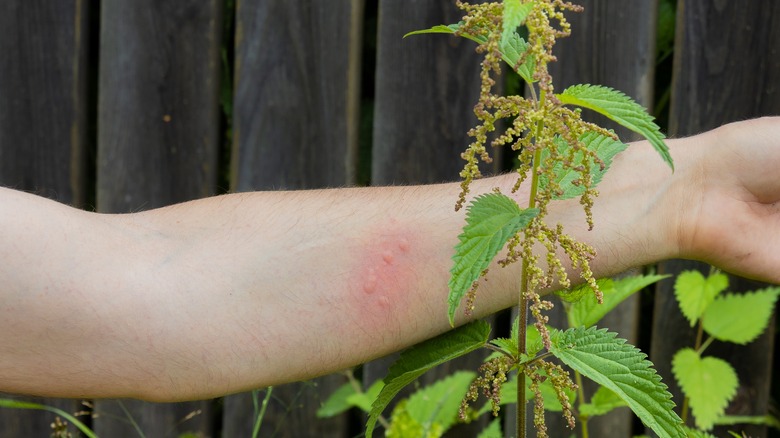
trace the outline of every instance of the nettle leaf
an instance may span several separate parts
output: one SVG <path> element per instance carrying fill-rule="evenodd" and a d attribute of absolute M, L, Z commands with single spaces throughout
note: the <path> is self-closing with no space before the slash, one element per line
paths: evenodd
<path fill-rule="evenodd" d="M 562 103 L 574 105 L 590 109 L 599 113 L 627 128 L 644 136 L 652 145 L 670 167 L 674 169 L 673 161 L 667 146 L 663 140 L 665 136 L 660 132 L 660 128 L 654 123 L 653 118 L 643 107 L 621 92 L 604 86 L 583 84 L 571 86 L 556 96 Z"/>
<path fill-rule="evenodd" d="M 603 294 L 603 304 L 599 304 L 591 288 L 586 284 L 579 286 L 587 291 L 581 300 L 572 304 L 568 312 L 569 326 L 574 327 L 590 327 L 596 324 L 609 312 L 630 296 L 648 286 L 669 276 L 667 275 L 639 275 L 619 279 L 614 281 L 610 279 L 601 279 L 597 281 Z"/>
<path fill-rule="evenodd" d="M 713 427 L 717 418 L 724 414 L 729 402 L 736 394 L 738 383 L 738 378 L 733 368 L 724 360 L 713 357 L 701 358 L 697 352 L 690 348 L 684 348 L 676 353 L 672 361 L 672 370 L 677 381 L 688 399 L 698 428 L 708 430 Z"/>
<path fill-rule="evenodd" d="M 523 63 L 518 65 L 519 62 L 528 49 L 528 44 L 517 32 L 513 32 L 505 41 L 503 38 L 500 44 L 500 50 L 502 54 L 502 59 L 520 75 L 524 81 L 530 84 L 536 82 L 533 76 L 536 66 L 535 58 L 532 56 L 527 56 Z"/>
<path fill-rule="evenodd" d="M 674 286 L 676 298 L 683 314 L 688 320 L 692 328 L 717 296 L 728 287 L 728 277 L 724 274 L 720 273 L 716 273 L 706 278 L 698 271 L 684 271 L 678 275 Z"/>
<path fill-rule="evenodd" d="M 780 287 L 772 287 L 761 290 L 742 294 L 727 294 L 716 298 L 703 314 L 702 321 L 704 330 L 716 339 L 741 344 L 746 344 L 756 339 L 767 327 L 773 312 L 774 306 L 780 292 Z"/>
<path fill-rule="evenodd" d="M 516 29 L 525 22 L 527 15 L 534 9 L 534 2 L 523 2 L 520 0 L 504 0 L 503 5 L 503 28 L 501 40 L 501 44 L 504 45 L 512 36 L 512 34 L 516 34 Z"/>
<path fill-rule="evenodd" d="M 538 209 L 529 209 L 521 210 L 516 202 L 503 194 L 491 193 L 478 196 L 467 208 L 466 221 L 463 232 L 459 237 L 460 242 L 455 246 L 454 265 L 450 272 L 449 291 L 448 301 L 449 305 L 449 323 L 454 326 L 454 316 L 459 304 L 494 258 L 512 236 L 526 226 L 538 213 Z"/>
<path fill-rule="evenodd" d="M 681 420 L 673 410 L 674 404 L 671 400 L 671 395 L 652 366 L 652 363 L 645 359 L 646 355 L 623 339 L 617 338 L 615 333 L 610 333 L 603 329 L 589 328 L 573 328 L 562 332 L 557 330 L 553 332 L 551 352 L 563 362 L 576 371 L 617 394 L 627 404 L 643 423 L 661 437 L 686 437 Z"/>
<path fill-rule="evenodd" d="M 409 32 L 402 37 L 404 38 L 414 35 L 431 34 L 455 34 L 461 26 L 461 22 L 456 24 L 444 25 L 437 25 L 427 29 L 418 30 Z"/>
<path fill-rule="evenodd" d="M 402 352 L 399 358 L 390 368 L 387 375 L 384 379 L 384 386 L 372 404 L 366 428 L 366 438 L 371 437 L 378 418 L 395 395 L 407 385 L 435 366 L 462 356 L 483 346 L 488 340 L 491 325 L 483 321 L 474 321 L 472 322 L 414 346 Z"/>
<path fill-rule="evenodd" d="M 476 373 L 468 371 L 459 371 L 415 392 L 408 400 L 406 407 L 411 417 L 423 427 L 424 432 L 430 431 L 437 424 L 443 432 L 448 430 L 456 421 L 461 402 L 466 395 L 472 380 L 476 377 Z"/>
<path fill-rule="evenodd" d="M 499 43 L 499 48 L 502 54 L 502 59 L 509 65 L 528 83 L 537 82 L 532 78 L 536 63 L 534 58 L 530 56 L 520 65 L 517 64 L 528 49 L 528 44 L 514 29 L 509 33 L 505 30 Z M 410 32 L 404 35 L 404 38 L 414 35 L 431 34 L 456 34 L 462 25 L 462 22 L 455 24 L 434 26 L 428 29 L 419 30 Z M 488 39 L 486 35 L 472 35 L 464 33 L 458 35 L 483 45 Z M 526 17 L 522 16 L 523 22 Z M 523 9 L 528 6 L 522 6 Z"/>
<path fill-rule="evenodd" d="M 628 406 L 626 402 L 621 399 L 617 394 L 603 386 L 599 386 L 597 390 L 591 399 L 590 403 L 580 405 L 579 410 L 581 416 L 590 417 L 604 415 L 619 407 L 624 407 Z"/>
<path fill-rule="evenodd" d="M 592 163 L 590 169 L 592 180 L 592 186 L 596 187 L 608 170 L 615 156 L 627 148 L 626 144 L 595 132 L 586 132 L 580 137 L 580 141 L 584 143 L 588 149 L 595 152 L 605 165 L 603 169 L 597 163 Z M 564 167 L 562 163 L 556 163 L 553 169 L 555 180 L 563 192 L 561 196 L 556 196 L 552 199 L 562 200 L 581 196 L 585 190 L 582 185 L 575 185 L 574 181 L 580 178 L 580 173 Z M 561 137 L 556 137 L 555 142 L 561 155 L 570 147 Z M 574 156 L 573 163 L 579 163 L 583 161 L 583 152 L 577 152 Z M 550 184 L 547 176 L 543 174 L 539 182 L 544 186 Z M 549 155 L 549 151 L 543 150 L 541 162 L 545 162 Z"/>

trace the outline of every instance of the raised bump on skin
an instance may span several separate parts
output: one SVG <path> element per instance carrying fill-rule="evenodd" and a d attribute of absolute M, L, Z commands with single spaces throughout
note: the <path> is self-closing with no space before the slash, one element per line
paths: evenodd
<path fill-rule="evenodd" d="M 403 238 L 399 241 L 398 246 L 398 248 L 404 253 L 409 251 L 410 247 L 409 241 L 405 238 Z"/>
<path fill-rule="evenodd" d="M 371 294 L 376 291 L 377 283 L 377 277 L 373 268 L 369 270 L 369 273 L 363 286 L 363 291 L 367 294 Z"/>

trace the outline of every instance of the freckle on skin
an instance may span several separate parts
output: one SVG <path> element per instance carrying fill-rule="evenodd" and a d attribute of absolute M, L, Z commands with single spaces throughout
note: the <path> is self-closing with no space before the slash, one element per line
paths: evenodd
<path fill-rule="evenodd" d="M 410 247 L 409 241 L 405 238 L 403 238 L 399 241 L 398 246 L 398 248 L 404 253 L 409 251 Z"/>

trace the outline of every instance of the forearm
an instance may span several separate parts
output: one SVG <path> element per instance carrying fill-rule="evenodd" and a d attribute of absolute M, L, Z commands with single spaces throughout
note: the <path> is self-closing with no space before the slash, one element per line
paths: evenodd
<path fill-rule="evenodd" d="M 16 249 L 4 242 L 2 329 L 8 335 L 0 344 L 0 382 L 2 390 L 63 396 L 132 397 L 167 400 L 200 398 L 311 377 L 354 365 L 397 350 L 447 330 L 446 301 L 451 255 L 464 221 L 464 212 L 453 212 L 459 184 L 429 186 L 238 194 L 202 200 L 132 215 L 109 216 L 83 213 L 17 193 L 26 221 L 7 224 L 20 210 L 5 210 L 6 228 L 29 228 L 30 235 Z M 594 271 L 601 276 L 676 254 L 676 228 L 670 210 L 679 199 L 677 179 L 685 177 L 687 161 L 693 156 L 695 141 L 689 140 L 672 148 L 678 167 L 675 177 L 647 145 L 639 142 L 619 157 L 599 188 L 602 194 L 594 209 L 595 229 L 588 232 L 577 200 L 561 203 L 551 208 L 549 222 L 562 222 L 568 231 L 597 249 Z M 519 264 L 504 269 L 494 268 L 480 289 L 475 317 L 513 305 L 520 279 Z M 499 186 L 508 194 L 514 178 L 510 175 L 477 181 L 471 192 L 478 194 Z M 48 242 L 37 248 L 35 233 L 46 233 Z M 527 202 L 527 189 L 514 195 L 522 205 Z"/>

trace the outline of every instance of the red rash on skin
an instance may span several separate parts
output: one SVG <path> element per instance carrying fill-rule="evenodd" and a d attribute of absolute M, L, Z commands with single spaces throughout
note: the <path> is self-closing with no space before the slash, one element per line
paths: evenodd
<path fill-rule="evenodd" d="M 399 229 L 396 221 L 392 219 L 377 230 L 361 240 L 361 247 L 356 252 L 355 268 L 352 270 L 351 291 L 355 319 L 360 327 L 367 333 L 379 333 L 393 329 L 395 322 L 395 313 L 406 309 L 409 303 L 408 296 L 415 289 L 414 284 L 415 268 L 411 256 L 415 249 L 410 243 L 413 239 L 412 232 Z"/>

